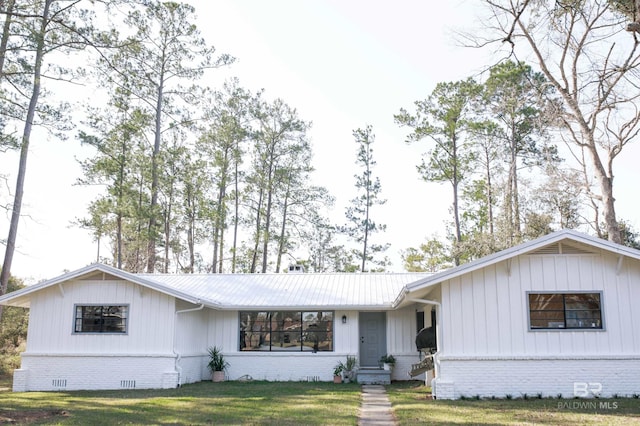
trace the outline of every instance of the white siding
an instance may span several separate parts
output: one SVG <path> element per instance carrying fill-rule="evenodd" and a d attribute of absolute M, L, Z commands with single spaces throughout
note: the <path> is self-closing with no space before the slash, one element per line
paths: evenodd
<path fill-rule="evenodd" d="M 125 281 L 69 281 L 32 294 L 26 352 L 22 354 L 21 369 L 14 371 L 14 391 L 33 390 L 118 389 L 125 388 L 170 388 L 179 384 L 179 375 L 175 367 L 176 357 L 174 353 L 173 329 L 175 306 L 174 298 Z M 74 333 L 75 306 L 85 304 L 129 305 L 127 334 L 90 334 Z"/>
<path fill-rule="evenodd" d="M 247 375 L 260 380 L 315 380 L 328 381 L 332 380 L 333 367 L 340 361 L 345 361 L 347 355 L 359 357 L 359 348 L 358 311 L 334 311 L 334 351 L 313 353 L 309 352 L 243 352 L 239 350 L 238 311 L 222 311 L 208 310 L 208 345 L 221 347 L 230 365 L 227 371 L 227 379 L 235 380 Z M 416 326 L 415 321 L 415 307 L 387 312 L 387 351 L 398 359 L 393 374 L 394 380 L 406 380 L 411 364 L 419 361 L 415 345 Z M 207 358 L 202 357 L 202 379 L 208 379 L 210 374 L 206 369 Z M 347 324 L 342 323 L 342 315 L 347 316 Z"/>
<path fill-rule="evenodd" d="M 143 290 L 137 285 L 122 281 L 75 281 L 62 284 L 63 294 L 57 286 L 49 288 L 34 294 L 31 303 L 27 347 L 27 353 L 52 353 L 147 354 L 164 354 L 172 352 L 173 336 L 174 298 L 157 292 L 149 290 Z M 75 304 L 129 304 L 128 332 L 124 335 L 104 334 L 89 334 L 73 333 Z"/>
<path fill-rule="evenodd" d="M 618 256 L 604 251 L 600 254 L 543 255 L 522 255 L 442 283 L 444 346 L 441 351 L 439 376 L 435 382 L 437 396 L 443 399 L 464 396 L 519 396 L 523 394 L 553 396 L 573 397 L 573 382 L 600 382 L 603 386 L 603 395 L 627 395 L 640 393 L 637 376 L 640 369 L 640 311 L 636 306 L 640 296 L 640 262 L 626 257 L 618 271 Z M 590 291 L 602 293 L 603 330 L 529 330 L 527 291 L 548 291 L 555 292 Z"/>
<path fill-rule="evenodd" d="M 387 312 L 387 353 L 393 355 L 396 359 L 396 363 L 392 373 L 391 380 L 406 380 L 413 379 L 408 375 L 412 364 L 418 363 L 421 359 L 420 353 L 417 350 L 415 343 L 415 337 L 417 333 L 416 314 L 416 310 L 424 310 L 425 314 L 425 325 L 430 326 L 430 320 L 431 305 L 416 305 L 404 309 Z M 412 378 L 418 380 L 424 379 L 424 374 Z"/>
<path fill-rule="evenodd" d="M 626 261 L 618 275 L 616 271 L 617 258 L 613 256 L 582 255 L 529 256 L 525 255 L 512 259 L 510 275 L 506 261 L 443 283 L 442 288 L 446 349 L 447 355 L 512 355 L 533 354 L 537 355 L 554 354 L 640 354 L 640 311 L 633 308 L 634 300 L 640 300 L 640 269 L 637 261 Z M 528 309 L 526 295 L 528 291 L 589 291 L 602 292 L 604 331 L 576 331 L 560 330 L 530 331 L 528 324 Z"/>

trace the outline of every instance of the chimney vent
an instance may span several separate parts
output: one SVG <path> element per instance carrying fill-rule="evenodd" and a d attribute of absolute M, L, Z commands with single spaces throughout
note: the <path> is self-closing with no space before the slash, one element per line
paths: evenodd
<path fill-rule="evenodd" d="M 294 265 L 289 265 L 288 270 L 289 273 L 305 273 L 304 266 L 300 264 L 292 264 Z"/>

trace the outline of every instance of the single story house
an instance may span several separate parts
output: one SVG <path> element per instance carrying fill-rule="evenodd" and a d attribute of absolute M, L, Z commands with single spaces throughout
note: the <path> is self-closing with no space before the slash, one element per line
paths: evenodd
<path fill-rule="evenodd" d="M 98 263 L 0 297 L 0 304 L 30 307 L 27 349 L 22 355 L 21 367 L 14 372 L 14 391 L 143 388 L 168 388 L 208 379 L 207 348 L 217 345 L 228 359 L 227 379 L 234 380 L 250 377 L 261 380 L 332 380 L 333 367 L 348 356 L 356 356 L 362 371 L 378 372 L 380 356 L 391 353 L 397 360 L 391 379 L 406 380 L 421 358 L 414 341 L 419 329 L 432 326 L 436 329 L 437 352 L 433 355 L 435 370 L 416 376 L 431 382 L 436 398 L 531 396 L 603 396 L 640 394 L 640 251 L 566 229 L 437 274 L 406 273 L 398 274 L 233 274 L 189 275 L 132 274 Z"/>

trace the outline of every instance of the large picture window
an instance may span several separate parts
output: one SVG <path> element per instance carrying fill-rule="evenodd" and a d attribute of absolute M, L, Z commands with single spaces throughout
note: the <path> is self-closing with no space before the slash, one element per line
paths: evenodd
<path fill-rule="evenodd" d="M 74 332 L 79 333 L 127 333 L 128 305 L 75 305 L 75 319 Z"/>
<path fill-rule="evenodd" d="M 528 293 L 530 329 L 602 329 L 601 293 Z"/>
<path fill-rule="evenodd" d="M 333 351 L 333 312 L 319 311 L 245 311 L 240 313 L 240 351 Z"/>

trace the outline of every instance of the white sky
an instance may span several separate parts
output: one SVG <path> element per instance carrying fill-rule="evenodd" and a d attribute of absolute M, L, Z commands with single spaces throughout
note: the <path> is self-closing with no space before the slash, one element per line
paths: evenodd
<path fill-rule="evenodd" d="M 476 74 L 491 62 L 478 51 L 457 46 L 451 32 L 456 29 L 468 30 L 476 24 L 477 1 L 451 0 L 438 2 L 421 0 L 324 0 L 320 1 L 280 0 L 192 0 L 198 15 L 198 25 L 209 44 L 238 58 L 237 63 L 223 70 L 217 70 L 200 84 L 216 86 L 227 77 L 237 76 L 242 86 L 254 91 L 264 87 L 266 98 L 280 98 L 297 109 L 301 118 L 314 123 L 309 135 L 313 144 L 317 183 L 326 187 L 337 199 L 332 220 L 342 223 L 347 202 L 355 196 L 356 148 L 351 130 L 371 124 L 375 134 L 374 157 L 378 163 L 373 173 L 380 177 L 383 197 L 389 201 L 373 211 L 373 220 L 387 225 L 387 233 L 376 235 L 374 242 L 393 244 L 386 254 L 394 261 L 391 270 L 401 271 L 399 251 L 419 244 L 434 232 L 443 236 L 451 199 L 449 186 L 422 182 L 415 168 L 425 145 L 408 146 L 404 141 L 409 129 L 398 128 L 392 118 L 402 107 L 412 110 L 414 100 L 426 98 L 438 82 L 459 80 Z M 12 273 L 30 283 L 81 267 L 96 260 L 96 247 L 87 232 L 69 225 L 74 218 L 85 216 L 88 201 L 95 197 L 95 189 L 73 186 L 81 172 L 74 156 L 83 154 L 77 140 L 57 141 L 41 136 L 32 140 L 23 210 L 25 216 L 20 225 Z M 15 187 L 14 173 L 17 161 L 16 156 L 1 154 L 0 174 L 12 173 L 7 184 L 0 192 L 4 196 Z M 634 225 L 636 208 L 628 204 L 620 197 L 617 211 Z M 623 187 L 622 181 L 632 183 L 637 176 L 628 160 L 629 167 L 617 175 L 616 183 Z M 10 214 L 0 213 L 0 237 L 6 238 Z"/>

